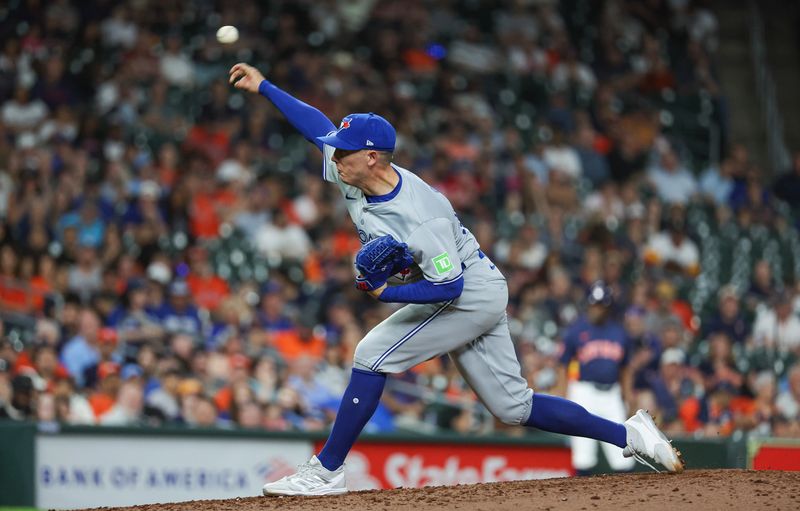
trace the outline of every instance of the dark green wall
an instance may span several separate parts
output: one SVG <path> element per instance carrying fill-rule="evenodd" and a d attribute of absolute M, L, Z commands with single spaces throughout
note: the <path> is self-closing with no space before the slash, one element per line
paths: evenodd
<path fill-rule="evenodd" d="M 747 456 L 746 443 L 744 439 L 735 440 L 727 439 L 675 439 L 673 444 L 682 454 L 687 470 L 722 468 L 746 468 L 747 462 Z M 603 474 L 613 472 L 604 457 L 602 449 L 599 449 L 598 464 L 593 471 L 594 474 Z M 634 468 L 634 472 L 650 472 L 649 468 L 637 463 Z"/>
<path fill-rule="evenodd" d="M 34 424 L 6 421 L 0 421 L 0 506 L 32 506 L 34 502 L 35 462 L 35 434 L 36 430 Z"/>

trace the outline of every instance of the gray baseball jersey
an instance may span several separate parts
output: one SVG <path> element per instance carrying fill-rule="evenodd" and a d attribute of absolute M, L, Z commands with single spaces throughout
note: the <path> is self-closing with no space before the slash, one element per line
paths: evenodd
<path fill-rule="evenodd" d="M 368 370 L 389 373 L 399 373 L 433 357 L 448 353 L 466 380 L 493 414 L 509 424 L 519 424 L 529 417 L 532 392 L 523 378 L 508 329 L 506 313 L 508 290 L 504 276 L 481 251 L 472 233 L 461 224 L 447 198 L 408 170 L 392 164 L 401 179 L 395 191 L 376 202 L 368 202 L 362 191 L 341 181 L 332 158 L 334 148 L 325 144 L 323 178 L 339 186 L 362 243 L 386 234 L 407 244 L 415 262 L 409 273 L 392 276 L 388 285 L 403 285 L 424 278 L 435 284 L 446 284 L 463 276 L 464 287 L 461 295 L 453 301 L 431 304 L 407 304 L 371 330 L 357 346 L 354 358 L 355 365 Z"/>

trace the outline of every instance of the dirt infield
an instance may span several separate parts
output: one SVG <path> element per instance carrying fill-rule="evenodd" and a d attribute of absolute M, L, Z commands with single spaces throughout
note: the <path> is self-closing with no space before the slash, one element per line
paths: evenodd
<path fill-rule="evenodd" d="M 114 511 L 268 511 L 272 510 L 291 511 L 319 510 L 350 511 L 373 510 L 377 511 L 475 510 L 493 511 L 498 510 L 607 511 L 624 509 L 653 510 L 661 509 L 697 511 L 711 509 L 732 510 L 800 510 L 800 472 L 725 470 L 686 471 L 681 475 L 658 474 L 633 474 L 454 486 L 355 492 L 341 496 L 327 497 L 257 497 L 147 505 L 114 509 Z"/>

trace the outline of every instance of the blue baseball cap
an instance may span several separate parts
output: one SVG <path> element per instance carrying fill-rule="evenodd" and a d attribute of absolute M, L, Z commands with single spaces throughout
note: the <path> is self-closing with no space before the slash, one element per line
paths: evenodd
<path fill-rule="evenodd" d="M 130 363 L 123 366 L 121 371 L 120 376 L 123 381 L 127 380 L 131 378 L 142 377 L 144 373 L 142 368 L 139 365 Z"/>
<path fill-rule="evenodd" d="M 396 132 L 394 128 L 387 120 L 380 116 L 371 112 L 369 113 L 354 113 L 343 118 L 339 128 L 335 133 L 316 139 L 337 149 L 350 150 L 358 150 L 367 149 L 390 152 L 394 151 L 396 140 Z"/>
<path fill-rule="evenodd" d="M 175 280 L 170 286 L 170 294 L 174 296 L 189 296 L 190 292 L 190 289 L 186 281 L 180 280 Z"/>

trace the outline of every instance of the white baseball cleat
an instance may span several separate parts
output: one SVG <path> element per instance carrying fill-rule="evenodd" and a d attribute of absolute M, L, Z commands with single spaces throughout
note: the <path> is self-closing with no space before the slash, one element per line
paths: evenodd
<path fill-rule="evenodd" d="M 264 496 L 280 495 L 293 496 L 317 496 L 347 493 L 344 470 L 344 465 L 333 471 L 328 470 L 323 466 L 315 455 L 307 462 L 299 466 L 296 473 L 282 478 L 277 481 L 265 484 L 262 490 Z"/>
<path fill-rule="evenodd" d="M 675 449 L 665 435 L 660 431 L 647 411 L 640 409 L 624 423 L 627 434 L 627 445 L 623 450 L 623 456 L 632 457 L 639 462 L 659 472 L 649 461 L 658 463 L 665 467 L 669 472 L 679 473 L 684 470 L 684 463 L 681 457 L 681 453 Z"/>

